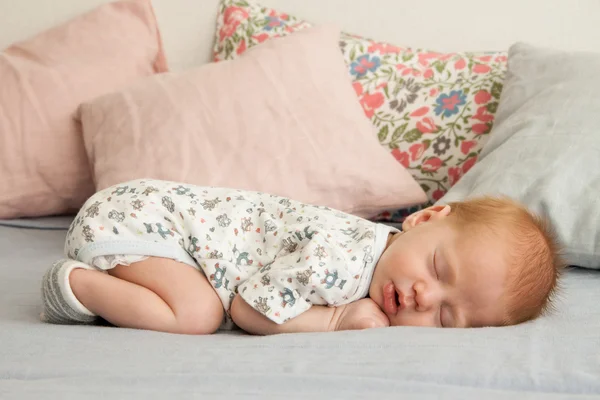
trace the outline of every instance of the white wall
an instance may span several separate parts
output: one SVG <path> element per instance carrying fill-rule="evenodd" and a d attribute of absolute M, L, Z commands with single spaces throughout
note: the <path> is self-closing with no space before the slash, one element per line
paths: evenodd
<path fill-rule="evenodd" d="M 505 0 L 493 2 L 485 0 L 262 0 L 262 4 L 274 7 L 317 23 L 334 22 L 348 32 L 356 33 L 404 46 L 419 47 L 442 51 L 507 49 L 511 43 L 521 40 L 537 44 L 566 49 L 600 51 L 600 0 Z M 170 63 L 173 69 L 179 69 L 209 61 L 218 0 L 153 0 L 161 28 Z M 93 7 L 108 0 L 0 0 L 0 48 Z"/>

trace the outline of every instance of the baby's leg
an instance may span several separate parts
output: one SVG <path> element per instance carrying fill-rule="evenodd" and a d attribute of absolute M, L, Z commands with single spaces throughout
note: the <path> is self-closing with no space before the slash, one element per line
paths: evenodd
<path fill-rule="evenodd" d="M 201 272 L 188 265 L 169 259 L 153 257 L 127 266 L 120 265 L 108 271 L 110 275 L 97 271 L 82 269 L 75 269 L 70 276 L 71 287 L 78 300 L 89 310 L 117 326 L 185 334 L 206 334 L 215 332 L 221 323 L 223 316 L 223 306 L 216 292 Z"/>
<path fill-rule="evenodd" d="M 187 265 L 168 259 L 151 258 L 126 266 L 118 266 L 110 270 L 110 275 L 97 271 L 85 264 L 72 260 L 59 260 L 45 274 L 42 284 L 42 297 L 44 305 L 42 320 L 53 323 L 88 323 L 94 321 L 98 315 L 119 326 L 179 333 L 200 334 L 214 332 L 219 326 L 223 317 L 222 304 L 216 293 L 201 272 Z"/>

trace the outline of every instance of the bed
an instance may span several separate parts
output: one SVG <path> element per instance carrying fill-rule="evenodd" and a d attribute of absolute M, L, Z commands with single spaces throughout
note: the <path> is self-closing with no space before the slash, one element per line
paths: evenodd
<path fill-rule="evenodd" d="M 514 327 L 459 330 L 403 327 L 323 334 L 290 334 L 256 338 L 237 331 L 203 337 L 166 334 L 101 326 L 62 326 L 40 323 L 40 280 L 45 269 L 62 254 L 64 236 L 73 216 L 51 217 L 0 221 L 0 399 L 199 398 L 446 398 L 478 399 L 565 398 L 583 399 L 600 397 L 600 272 L 572 267 L 566 272 L 554 314 Z M 387 40 L 446 51 L 504 49 L 518 39 L 565 49 L 599 51 L 597 18 L 600 13 L 600 5 L 593 0 L 550 5 L 540 0 L 524 3 L 512 0 L 496 5 L 475 0 L 413 3 L 379 0 L 375 9 L 373 3 L 341 0 L 286 2 L 282 0 L 263 0 L 266 5 L 277 7 L 317 22 L 336 22 L 350 31 Z M 209 62 L 218 0 L 153 0 L 171 66 L 174 70 Z M 0 47 L 96 6 L 103 1 L 0 0 Z M 468 24 L 460 22 L 466 13 L 472 13 Z"/>
<path fill-rule="evenodd" d="M 515 327 L 450 330 L 399 327 L 366 331 L 323 334 L 290 334 L 267 337 L 254 337 L 235 332 L 199 337 L 113 328 L 108 326 L 55 326 L 41 323 L 38 318 L 40 310 L 39 290 L 40 276 L 48 265 L 61 254 L 65 231 L 69 218 L 11 223 L 22 227 L 0 226 L 0 251 L 2 255 L 0 317 L 0 399 L 75 398 L 296 398 L 368 398 L 372 397 L 465 398 L 591 398 L 600 393 L 600 321 L 599 294 L 600 274 L 575 268 L 567 273 L 556 315 Z"/>

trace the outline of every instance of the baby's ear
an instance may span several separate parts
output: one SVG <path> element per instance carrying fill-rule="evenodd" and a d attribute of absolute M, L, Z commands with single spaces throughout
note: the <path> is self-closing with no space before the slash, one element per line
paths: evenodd
<path fill-rule="evenodd" d="M 402 230 L 407 231 L 422 223 L 430 221 L 434 221 L 439 219 L 444 218 L 450 214 L 451 209 L 449 205 L 436 205 L 416 212 L 412 214 L 406 218 L 402 225 Z"/>

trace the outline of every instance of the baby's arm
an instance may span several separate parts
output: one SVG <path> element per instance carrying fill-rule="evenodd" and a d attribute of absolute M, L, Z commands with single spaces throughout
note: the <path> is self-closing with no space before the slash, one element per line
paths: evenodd
<path fill-rule="evenodd" d="M 244 330 L 250 333 L 260 335 L 265 335 L 281 333 L 304 332 L 323 332 L 335 330 L 336 323 L 342 308 L 336 308 L 324 306 L 314 306 L 305 312 L 294 318 L 282 324 L 275 323 L 252 307 L 238 294 L 234 299 L 231 306 L 231 317 L 235 324 Z"/>
<path fill-rule="evenodd" d="M 350 272 L 336 266 L 334 260 L 339 249 L 331 247 L 327 241 L 318 236 L 295 251 L 277 256 L 273 262 L 264 266 L 238 287 L 238 293 L 231 303 L 230 314 L 236 325 L 250 333 L 263 335 L 281 333 L 304 332 L 319 332 L 389 326 L 388 318 L 371 299 L 362 299 L 348 304 L 335 307 L 313 304 L 312 300 L 341 301 L 344 294 L 342 287 L 347 280 L 354 279 Z M 317 257 L 324 258 L 318 265 L 314 262 L 300 263 Z M 328 258 L 332 261 L 327 269 Z"/>
<path fill-rule="evenodd" d="M 234 323 L 247 332 L 259 335 L 266 335 L 282 333 L 307 332 L 322 332 L 355 329 L 363 329 L 389 326 L 389 321 L 385 315 L 371 299 L 363 299 L 349 304 L 336 307 L 331 307 L 314 305 L 306 311 L 282 324 L 277 324 L 266 317 L 252 307 L 238 294 L 232 302 L 230 313 Z"/>

